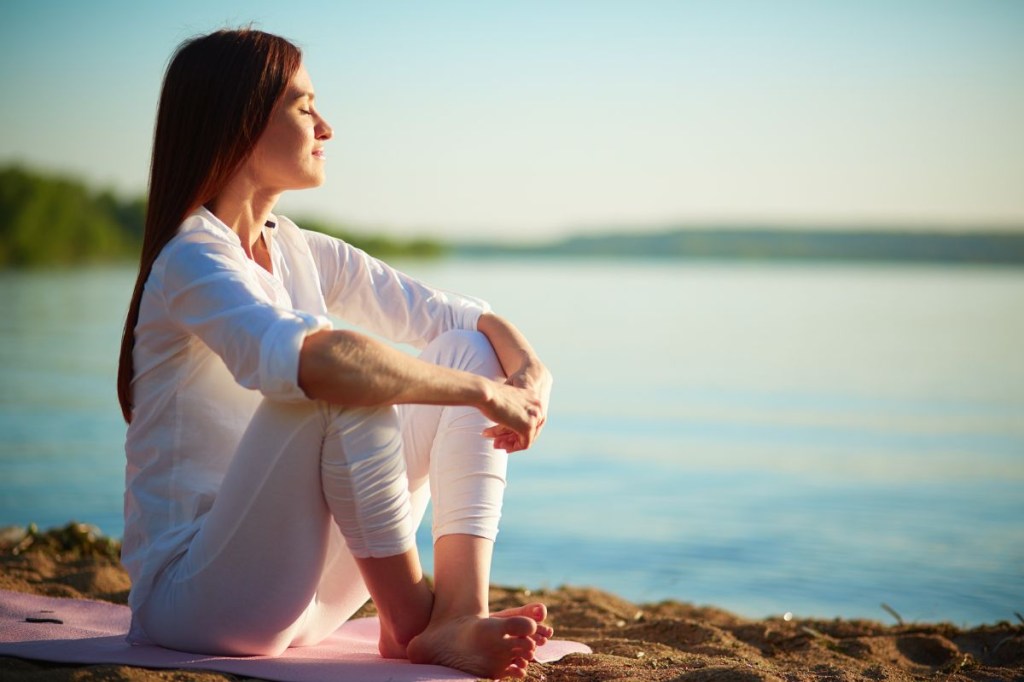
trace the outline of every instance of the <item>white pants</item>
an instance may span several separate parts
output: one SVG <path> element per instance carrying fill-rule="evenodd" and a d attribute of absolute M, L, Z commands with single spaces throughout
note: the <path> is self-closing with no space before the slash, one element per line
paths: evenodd
<path fill-rule="evenodd" d="M 313 645 L 327 636 L 364 604 L 369 596 L 353 557 L 390 556 L 413 548 L 415 532 L 432 497 L 434 539 L 454 532 L 495 539 L 505 484 L 507 456 L 480 434 L 490 423 L 476 408 L 404 405 L 393 408 L 342 408 L 319 402 L 288 404 L 264 400 L 251 421 L 211 509 L 186 553 L 159 575 L 151 593 L 136 615 L 150 640 L 167 647 L 213 654 L 278 654 L 289 646 Z M 497 379 L 505 376 L 488 340 L 478 332 L 448 332 L 431 343 L 420 357 L 427 361 Z"/>

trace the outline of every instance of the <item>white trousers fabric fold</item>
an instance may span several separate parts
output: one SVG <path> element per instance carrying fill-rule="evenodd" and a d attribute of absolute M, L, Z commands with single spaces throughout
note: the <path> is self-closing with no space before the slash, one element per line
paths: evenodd
<path fill-rule="evenodd" d="M 316 644 L 343 623 L 369 598 L 353 557 L 391 556 L 411 549 L 429 500 L 433 499 L 433 538 L 456 533 L 496 538 L 506 479 L 507 455 L 480 434 L 490 423 L 476 408 L 411 405 L 383 408 L 343 408 L 320 402 L 286 403 L 264 400 L 249 424 L 209 513 L 205 515 L 187 551 L 158 576 L 152 591 L 135 615 L 149 639 L 161 646 L 210 654 L 276 655 L 288 647 Z M 442 334 L 423 351 L 422 360 L 500 380 L 505 376 L 488 340 L 478 332 L 459 331 Z"/>

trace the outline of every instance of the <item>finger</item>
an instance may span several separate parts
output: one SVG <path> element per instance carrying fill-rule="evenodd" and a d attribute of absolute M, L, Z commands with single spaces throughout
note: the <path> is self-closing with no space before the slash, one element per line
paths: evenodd
<path fill-rule="evenodd" d="M 506 449 L 513 442 L 508 434 L 502 434 L 498 436 L 493 438 L 493 442 L 496 449 Z"/>
<path fill-rule="evenodd" d="M 501 436 L 509 432 L 508 428 L 502 425 L 496 425 L 483 429 L 482 435 L 489 438 L 493 438 Z"/>
<path fill-rule="evenodd" d="M 496 448 L 503 450 L 508 453 L 518 452 L 522 449 L 515 438 L 507 438 L 509 439 L 504 439 L 499 443 L 496 444 Z"/>
<path fill-rule="evenodd" d="M 501 449 L 509 453 L 515 452 L 520 450 L 518 441 L 514 436 L 510 436 L 499 441 L 496 441 L 496 448 Z"/>
<path fill-rule="evenodd" d="M 504 439 L 516 436 L 515 435 L 514 432 L 506 428 L 498 429 L 492 433 L 484 435 L 487 437 L 497 439 Z"/>

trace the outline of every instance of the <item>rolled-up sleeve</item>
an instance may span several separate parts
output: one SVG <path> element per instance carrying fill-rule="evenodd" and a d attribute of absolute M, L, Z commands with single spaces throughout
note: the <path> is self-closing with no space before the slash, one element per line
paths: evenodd
<path fill-rule="evenodd" d="M 279 400 L 300 400 L 308 398 L 298 385 L 299 361 L 302 347 L 305 337 L 312 332 L 330 328 L 330 322 L 326 319 L 303 313 L 296 313 L 294 317 L 283 317 L 275 322 L 266 330 L 260 343 L 259 388 L 264 395 Z"/>
<path fill-rule="evenodd" d="M 317 264 L 326 303 L 332 314 L 393 341 L 421 347 L 443 333 L 452 330 L 475 330 L 478 318 L 492 309 L 486 302 L 476 298 L 434 288 L 407 275 L 341 240 L 315 232 L 303 231 Z"/>
<path fill-rule="evenodd" d="M 244 262 L 240 263 L 235 248 L 225 243 L 181 240 L 170 247 L 164 266 L 163 295 L 170 319 L 197 337 L 221 358 L 237 382 L 244 387 L 258 390 L 269 398 L 286 401 L 307 400 L 298 383 L 299 358 L 304 339 L 309 333 L 332 327 L 327 318 L 275 305 Z"/>

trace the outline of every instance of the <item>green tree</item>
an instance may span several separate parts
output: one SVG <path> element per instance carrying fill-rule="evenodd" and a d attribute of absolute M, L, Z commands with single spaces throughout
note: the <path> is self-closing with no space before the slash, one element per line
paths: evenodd
<path fill-rule="evenodd" d="M 64 265 L 108 260 L 129 255 L 138 243 L 138 221 L 141 210 L 138 202 L 121 202 L 109 194 L 96 196 L 77 180 L 61 177 L 53 177 L 31 172 L 16 165 L 0 169 L 0 266 Z"/>

